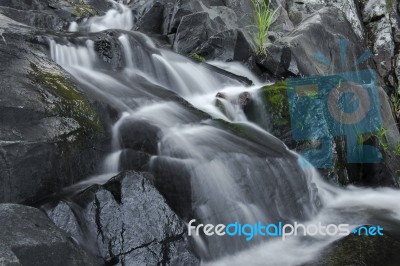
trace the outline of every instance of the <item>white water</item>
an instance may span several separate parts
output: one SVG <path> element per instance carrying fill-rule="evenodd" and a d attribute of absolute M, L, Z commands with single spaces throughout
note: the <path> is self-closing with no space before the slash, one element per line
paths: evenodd
<path fill-rule="evenodd" d="M 112 153 L 105 159 L 103 174 L 85 183 L 101 182 L 120 169 L 119 160 L 123 148 L 119 142 L 120 127 L 128 120 L 143 120 L 161 128 L 162 136 L 158 144 L 158 153 L 151 158 L 151 169 L 157 174 L 157 167 L 168 166 L 177 171 L 183 169 L 187 174 L 181 177 L 191 179 L 193 205 L 196 216 L 206 223 L 230 223 L 237 220 L 242 223 L 273 222 L 284 218 L 290 221 L 304 220 L 308 223 L 336 224 L 345 223 L 355 226 L 375 223 L 385 219 L 397 224 L 400 220 L 400 192 L 392 189 L 337 188 L 322 181 L 315 169 L 302 169 L 296 165 L 296 155 L 285 148 L 284 144 L 257 125 L 249 122 L 237 102 L 238 94 L 247 90 L 257 101 L 257 86 L 245 87 L 237 81 L 224 77 L 169 51 L 157 49 L 148 37 L 138 33 L 133 34 L 121 33 L 117 38 L 121 45 L 125 65 L 121 75 L 113 74 L 111 69 L 104 70 L 98 66 L 100 62 L 95 53 L 93 42 L 88 40 L 84 46 L 65 45 L 50 41 L 51 57 L 73 75 L 88 89 L 98 94 L 121 112 L 120 118 L 113 126 Z M 310 261 L 338 237 L 317 236 L 313 237 L 292 237 L 284 241 L 278 239 L 266 241 L 256 241 L 252 244 L 233 239 L 196 238 L 197 250 L 207 261 L 204 265 L 269 265 L 294 266 Z M 125 6 L 117 5 L 118 9 L 109 11 L 105 16 L 90 19 L 81 25 L 70 25 L 74 29 L 95 31 L 113 28 L 129 30 L 133 25 L 121 23 L 129 18 Z M 197 108 L 207 113 L 212 117 L 224 120 L 249 131 L 251 142 L 215 125 L 215 121 L 205 118 L 200 118 L 185 106 L 168 98 L 161 92 L 170 90 L 177 93 Z M 258 86 L 262 83 L 242 65 L 210 62 L 216 66 L 249 78 Z M 224 113 L 215 104 L 215 94 L 221 91 L 226 97 L 220 100 L 224 107 Z M 323 206 L 319 211 L 316 202 L 316 192 Z"/>
<path fill-rule="evenodd" d="M 92 32 L 97 32 L 109 29 L 131 30 L 133 26 L 133 19 L 131 10 L 126 6 L 122 4 L 113 1 L 109 1 L 113 4 L 114 8 L 110 9 L 105 15 L 101 16 L 95 16 L 85 20 L 80 26 L 77 22 L 72 22 L 69 27 L 69 32 L 77 32 L 81 30 Z"/>

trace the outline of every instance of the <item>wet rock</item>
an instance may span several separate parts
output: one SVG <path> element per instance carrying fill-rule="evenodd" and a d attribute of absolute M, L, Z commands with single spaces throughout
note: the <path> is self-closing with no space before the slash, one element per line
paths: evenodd
<path fill-rule="evenodd" d="M 17 265 L 46 266 L 62 265 L 67 266 L 100 265 L 103 263 L 101 259 L 96 258 L 85 251 L 75 243 L 71 237 L 56 227 L 54 223 L 46 217 L 44 213 L 37 209 L 25 206 L 13 204 L 0 204 L 0 236 L 1 240 L 0 249 L 0 258 L 1 264 L 6 266 Z"/>
<path fill-rule="evenodd" d="M 217 17 L 216 19 L 211 19 L 208 13 L 204 12 L 199 12 L 193 14 L 187 15 L 183 17 L 181 22 L 178 27 L 173 46 L 174 51 L 184 54 L 188 54 L 192 52 L 199 46 L 204 42 L 211 36 L 226 29 L 226 27 L 223 21 Z"/>
<path fill-rule="evenodd" d="M 139 151 L 135 151 L 130 149 L 124 149 L 121 154 L 120 157 L 120 169 L 125 170 L 123 171 L 130 170 L 141 171 L 145 171 L 149 170 L 149 166 L 150 154 Z"/>
<path fill-rule="evenodd" d="M 152 176 L 145 173 L 127 172 L 113 178 L 104 185 L 94 185 L 78 195 L 72 198 L 74 204 L 62 201 L 52 205 L 43 206 L 49 217 L 62 229 L 70 233 L 77 239 L 84 242 L 90 240 L 94 241 L 99 253 L 106 261 L 121 265 L 198 265 L 199 261 L 191 252 L 187 241 L 185 225 L 169 207 L 164 199 L 152 185 Z M 81 207 L 76 209 L 74 203 Z M 79 223 L 81 227 L 77 228 Z"/>
<path fill-rule="evenodd" d="M 78 88 L 71 78 L 58 66 L 49 60 L 40 43 L 40 38 L 35 38 L 30 29 L 0 14 L 0 61 L 0 113 L 0 140 L 0 181 L 3 185 L 0 191 L 0 202 L 31 202 L 52 193 L 85 177 L 95 168 L 99 159 L 103 155 L 99 151 L 105 136 L 103 126 L 94 106 Z"/>
<path fill-rule="evenodd" d="M 149 122 L 138 120 L 126 120 L 120 127 L 119 132 L 121 140 L 121 144 L 123 148 L 133 149 L 133 150 L 145 152 L 151 154 L 157 154 L 157 144 L 159 136 L 159 128 L 148 123 Z"/>

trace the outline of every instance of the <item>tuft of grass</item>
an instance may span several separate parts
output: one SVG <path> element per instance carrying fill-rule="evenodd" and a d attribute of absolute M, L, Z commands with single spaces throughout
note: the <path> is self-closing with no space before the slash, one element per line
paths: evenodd
<path fill-rule="evenodd" d="M 272 10 L 269 3 L 269 0 L 250 0 L 253 6 L 254 10 L 254 21 L 255 25 L 251 25 L 257 28 L 257 32 L 255 34 L 254 38 L 257 46 L 256 51 L 257 54 L 266 54 L 267 50 L 266 44 L 266 40 L 268 36 L 268 32 L 269 28 L 273 21 L 273 19 L 278 9 Z"/>

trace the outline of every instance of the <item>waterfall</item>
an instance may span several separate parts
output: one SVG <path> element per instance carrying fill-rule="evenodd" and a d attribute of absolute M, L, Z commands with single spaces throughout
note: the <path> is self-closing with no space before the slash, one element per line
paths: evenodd
<path fill-rule="evenodd" d="M 173 52 L 157 48 L 149 38 L 142 33 L 121 31 L 115 38 L 122 53 L 122 69 L 117 71 L 101 61 L 93 40 L 89 36 L 79 45 L 69 39 L 58 42 L 54 39 L 50 40 L 50 57 L 75 77 L 83 86 L 103 99 L 120 112 L 119 119 L 112 127 L 112 150 L 106 159 L 100 177 L 93 178 L 91 182 L 104 181 L 104 176 L 121 170 L 120 158 L 126 147 L 122 140 L 122 129 L 132 123 L 143 123 L 159 130 L 159 139 L 156 152 L 150 154 L 149 169 L 158 180 L 165 180 L 176 186 L 190 185 L 190 198 L 194 216 L 203 223 L 217 224 L 238 221 L 242 223 L 255 223 L 260 220 L 266 223 L 302 221 L 306 223 L 347 223 L 355 226 L 375 222 L 374 211 L 385 210 L 393 213 L 388 218 L 400 221 L 400 192 L 390 189 L 337 188 L 323 182 L 315 169 L 303 169 L 298 164 L 298 155 L 288 149 L 283 143 L 260 126 L 248 121 L 237 100 L 240 93 L 247 92 L 254 98 L 259 97 L 257 90 L 263 85 L 246 68 L 238 64 L 211 62 L 214 66 L 248 78 L 256 85 L 246 87 L 237 79 L 215 72 L 204 64 L 197 63 Z M 287 241 L 258 239 L 248 243 L 241 238 L 213 237 L 206 238 L 200 237 L 195 239 L 197 251 L 209 265 L 240 265 L 252 263 L 252 265 L 297 265 L 308 261 L 329 244 L 339 237 L 303 237 L 291 238 Z M 109 29 L 119 29 L 130 30 L 133 26 L 126 21 L 132 21 L 127 7 L 119 4 L 104 16 L 91 18 L 80 25 L 72 24 L 70 30 L 88 31 L 92 32 Z M 223 108 L 216 106 L 216 93 L 225 95 L 220 101 Z"/>

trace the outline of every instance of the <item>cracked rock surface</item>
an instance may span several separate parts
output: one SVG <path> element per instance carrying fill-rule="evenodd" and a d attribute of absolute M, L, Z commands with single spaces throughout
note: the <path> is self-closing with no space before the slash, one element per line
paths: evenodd
<path fill-rule="evenodd" d="M 52 206 L 48 205 L 44 206 L 48 215 L 57 226 L 68 232 L 83 245 L 98 253 L 108 263 L 122 265 L 198 265 L 198 259 L 189 251 L 186 236 L 186 226 L 170 208 L 151 182 L 152 177 L 149 173 L 127 172 L 114 177 L 104 185 L 95 185 L 90 187 L 83 192 L 72 197 L 70 201 L 66 200 L 59 201 Z"/>

